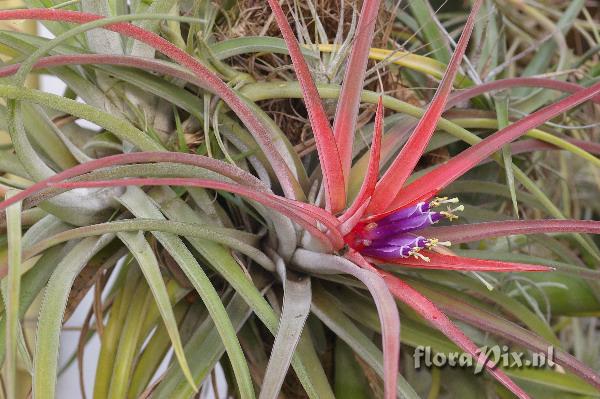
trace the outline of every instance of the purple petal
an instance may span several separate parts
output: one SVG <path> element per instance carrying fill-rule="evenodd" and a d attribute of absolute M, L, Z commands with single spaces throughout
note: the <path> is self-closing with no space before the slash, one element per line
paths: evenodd
<path fill-rule="evenodd" d="M 409 256 L 412 249 L 412 247 L 408 246 L 402 246 L 400 247 L 396 246 L 374 247 L 369 246 L 360 251 L 364 255 L 373 257 L 381 259 L 405 258 Z"/>
<path fill-rule="evenodd" d="M 403 234 L 389 239 L 374 241 L 368 246 L 364 248 L 361 252 L 366 255 L 384 259 L 403 258 L 410 256 L 412 251 L 416 248 L 424 248 L 428 242 L 426 238 L 422 236 L 418 236 L 411 234 Z"/>
<path fill-rule="evenodd" d="M 384 238 L 386 239 L 372 241 L 370 247 L 374 247 L 377 248 L 391 246 L 402 247 L 400 246 L 420 247 L 422 248 L 426 245 L 427 241 L 425 237 L 424 237 L 406 233 L 391 237 Z"/>
<path fill-rule="evenodd" d="M 383 220 L 374 224 L 374 227 L 365 229 L 362 235 L 365 238 L 372 241 L 382 239 L 402 233 L 408 232 L 425 228 L 438 221 L 442 216 L 436 212 L 428 212 L 430 213 L 420 214 L 407 218 L 394 221 Z"/>
<path fill-rule="evenodd" d="M 414 216 L 421 215 L 426 213 L 430 211 L 430 206 L 428 202 L 420 202 L 413 206 L 401 208 L 378 221 L 382 223 L 393 222 L 408 218 Z"/>

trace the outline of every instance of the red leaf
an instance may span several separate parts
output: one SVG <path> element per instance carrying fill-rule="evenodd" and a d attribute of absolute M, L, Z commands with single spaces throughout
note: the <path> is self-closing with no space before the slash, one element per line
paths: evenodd
<path fill-rule="evenodd" d="M 500 221 L 451 226 L 444 226 L 427 229 L 427 233 L 441 240 L 448 240 L 454 243 L 463 243 L 505 236 L 523 234 L 562 233 L 585 233 L 600 234 L 600 221 L 586 220 L 512 220 L 508 221 Z"/>
<path fill-rule="evenodd" d="M 378 103 L 375 119 L 374 131 L 371 148 L 371 154 L 365 178 L 357 195 L 351 207 L 346 210 L 343 215 L 339 218 L 341 222 L 345 222 L 351 218 L 358 221 L 366 209 L 365 204 L 367 205 L 375 188 L 379 171 L 381 145 L 383 130 L 383 106 L 382 97 L 380 97 Z M 349 232 L 354 226 L 349 225 L 346 227 Z M 361 215 L 355 215 L 360 209 Z"/>
<path fill-rule="evenodd" d="M 53 187 L 69 189 L 127 186 L 158 186 L 165 185 L 198 187 L 231 192 L 248 198 L 280 212 L 299 224 L 324 243 L 330 246 L 329 250 L 337 250 L 343 247 L 344 241 L 337 229 L 337 221 L 332 223 L 330 218 L 322 218 L 323 210 L 312 205 L 280 197 L 266 192 L 262 192 L 236 184 L 204 179 L 184 178 L 130 178 L 119 180 L 95 181 L 67 182 L 44 182 L 45 188 Z M 329 235 L 325 235 L 318 227 L 319 222 L 329 229 Z M 0 210 L 10 205 L 9 201 L 0 202 Z"/>
<path fill-rule="evenodd" d="M 172 64 L 172 66 L 163 61 L 124 55 L 102 54 L 68 54 L 64 55 L 54 55 L 41 58 L 33 65 L 34 69 L 41 69 L 67 65 L 80 65 L 93 64 L 100 65 L 104 64 L 113 65 L 122 65 L 151 71 L 179 78 L 203 87 L 204 81 L 199 79 L 193 74 Z M 0 77 L 5 77 L 15 74 L 21 66 L 21 62 L 0 67 Z"/>
<path fill-rule="evenodd" d="M 508 377 L 500 370 L 496 368 L 485 359 L 485 353 L 482 353 L 476 345 L 443 313 L 430 301 L 409 285 L 392 274 L 381 271 L 379 273 L 383 276 L 389 289 L 390 289 L 394 296 L 414 310 L 422 317 L 445 335 L 467 353 L 471 354 L 478 364 L 485 363 L 485 369 L 501 383 L 518 397 L 524 399 L 530 397 Z"/>
<path fill-rule="evenodd" d="M 515 87 L 529 86 L 545 88 L 572 93 L 585 88 L 582 86 L 572 83 L 543 78 L 526 78 L 510 78 L 486 83 L 466 89 L 458 91 L 449 96 L 445 111 L 460 103 L 464 102 L 483 93 Z M 380 162 L 387 163 L 391 157 L 392 153 L 401 141 L 405 140 L 416 124 L 410 123 L 406 121 L 402 121 L 391 127 L 385 136 L 382 141 L 381 160 Z M 511 153 L 514 155 L 524 152 L 539 150 L 554 150 L 559 148 L 538 140 L 527 140 L 527 142 L 521 141 L 511 144 Z M 560 137 L 564 140 L 583 149 L 588 152 L 595 154 L 600 154 L 600 144 L 574 139 L 567 137 Z M 366 157 L 362 156 L 354 165 L 355 167 L 362 163 L 366 163 Z M 591 100 L 600 103 L 600 96 L 596 96 Z"/>
<path fill-rule="evenodd" d="M 342 210 L 345 206 L 346 199 L 344 179 L 337 145 L 330 125 L 315 84 L 295 36 L 283 11 L 277 0 L 268 0 L 274 16 L 288 48 L 303 94 L 320 160 L 325 189 L 326 208 L 334 214 Z"/>
<path fill-rule="evenodd" d="M 426 287 L 416 282 L 422 287 L 416 286 L 425 291 L 443 312 L 449 316 L 472 325 L 484 331 L 506 339 L 537 353 L 547 353 L 551 344 L 541 337 L 509 320 L 503 318 L 496 313 L 489 312 L 480 307 L 449 295 L 437 292 L 434 287 Z M 554 362 L 584 379 L 596 388 L 600 390 L 600 376 L 592 369 L 559 347 L 554 347 Z"/>
<path fill-rule="evenodd" d="M 449 96 L 445 109 L 446 111 L 458 104 L 469 100 L 481 94 L 496 90 L 508 89 L 514 87 L 520 87 L 527 86 L 544 88 L 571 93 L 577 92 L 585 87 L 576 84 L 544 78 L 538 78 L 520 77 L 499 80 L 457 91 Z M 414 128 L 414 124 L 407 124 L 405 120 L 391 127 L 386 135 L 383 139 L 382 152 L 382 159 L 386 159 L 393 150 L 399 141 L 403 140 L 406 135 Z M 511 153 L 514 154 L 536 150 L 556 149 L 558 148 L 547 143 L 535 140 L 528 140 L 527 144 L 520 141 L 511 145 Z M 596 154 L 600 152 L 600 144 L 574 139 L 567 137 L 560 137 L 564 140 L 578 146 L 588 152 Z M 600 104 L 600 96 L 596 96 L 591 100 Z M 355 165 L 359 162 L 365 162 L 361 158 Z"/>
<path fill-rule="evenodd" d="M 420 259 L 410 258 L 400 258 L 393 260 L 377 260 L 378 263 L 387 264 L 393 264 L 406 267 L 425 269 L 438 269 L 443 270 L 466 271 L 503 272 L 546 272 L 554 270 L 546 266 L 538 265 L 517 263 L 487 260 L 442 254 L 424 250 L 421 254 L 430 258 L 429 262 Z"/>
<path fill-rule="evenodd" d="M 536 87 L 571 93 L 574 93 L 584 88 L 584 87 L 574 83 L 542 78 L 518 77 L 498 80 L 486 83 L 466 89 L 460 91 L 450 96 L 446 108 L 446 110 L 458 104 L 484 93 L 497 90 L 501 90 L 516 87 Z M 600 95 L 591 99 L 596 103 L 600 103 Z"/>
<path fill-rule="evenodd" d="M 432 325 L 445 335 L 467 353 L 471 354 L 478 364 L 484 364 L 487 371 L 492 375 L 501 383 L 521 399 L 527 399 L 530 397 L 501 371 L 494 367 L 485 357 L 485 353 L 480 352 L 479 348 L 455 325 L 430 301 L 409 285 L 397 277 L 391 274 L 375 268 L 358 253 L 351 249 L 346 256 L 360 266 L 368 270 L 377 271 L 384 279 L 387 286 L 395 297 L 411 308 Z"/>
<path fill-rule="evenodd" d="M 442 189 L 506 144 L 525 134 L 529 130 L 535 128 L 550 119 L 594 97 L 600 93 L 600 83 L 596 83 L 588 88 L 583 89 L 551 105 L 545 107 L 535 112 L 490 136 L 454 157 L 444 164 L 414 181 L 400 191 L 396 197 L 389 205 L 390 209 L 398 208 L 422 200 L 430 198 Z"/>
<path fill-rule="evenodd" d="M 483 1 L 477 0 L 474 4 L 443 78 L 430 104 L 406 143 L 390 167 L 378 183 L 368 211 L 370 214 L 382 212 L 389 207 L 416 165 L 433 134 L 444 109 L 468 42 L 472 32 L 476 15 Z"/>
<path fill-rule="evenodd" d="M 514 155 L 533 151 L 552 150 L 562 150 L 562 148 L 553 145 L 549 143 L 534 139 L 528 139 L 524 140 L 520 140 L 511 144 L 511 153 Z M 600 155 L 600 143 L 596 143 L 583 140 L 574 139 L 567 137 L 560 137 L 564 140 L 592 154 Z"/>
<path fill-rule="evenodd" d="M 380 0 L 364 0 L 362 6 L 351 52 L 346 65 L 346 70 L 335 116 L 334 127 L 334 134 L 338 145 L 346 187 L 348 182 L 352 160 L 352 149 L 359 110 L 361 92 L 363 88 L 370 48 L 373 38 L 378 12 L 380 5 Z"/>
<path fill-rule="evenodd" d="M 191 165 L 213 171 L 227 177 L 240 184 L 246 185 L 260 192 L 267 192 L 268 190 L 264 183 L 251 174 L 224 162 L 211 158 L 199 155 L 170 152 L 136 152 L 105 157 L 75 166 L 34 184 L 10 198 L 0 203 L 0 212 L 16 202 L 25 200 L 25 199 L 48 188 L 49 184 L 66 180 L 96 170 L 113 166 L 139 163 L 160 162 L 175 163 Z"/>
<path fill-rule="evenodd" d="M 271 163 L 285 194 L 290 198 L 296 198 L 296 189 L 298 185 L 289 168 L 271 140 L 268 128 L 261 122 L 232 89 L 215 74 L 209 70 L 197 60 L 168 41 L 153 33 L 128 23 L 115 23 L 105 26 L 104 28 L 138 40 L 151 46 L 158 51 L 191 70 L 203 82 L 205 87 L 221 97 L 245 124 L 253 134 L 257 142 Z M 0 20 L 24 19 L 29 20 L 48 20 L 83 24 L 104 18 L 98 15 L 74 11 L 51 9 L 19 9 L 0 11 Z"/>

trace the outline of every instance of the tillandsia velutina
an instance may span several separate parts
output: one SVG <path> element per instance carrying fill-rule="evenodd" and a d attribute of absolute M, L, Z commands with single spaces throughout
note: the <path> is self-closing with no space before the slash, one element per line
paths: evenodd
<path fill-rule="evenodd" d="M 57 100 L 49 106 L 97 123 L 124 140 L 132 141 L 140 152 L 109 156 L 85 162 L 39 181 L 0 203 L 1 210 L 21 201 L 29 208 L 66 190 L 126 186 L 175 186 L 198 187 L 229 192 L 257 203 L 288 218 L 273 217 L 272 239 L 260 255 L 243 245 L 235 247 L 272 273 L 282 261 L 288 268 L 316 276 L 334 273 L 350 274 L 363 282 L 374 298 L 381 322 L 385 398 L 396 398 L 400 344 L 400 319 L 395 299 L 404 303 L 486 367 L 487 371 L 521 399 L 529 396 L 501 370 L 489 363 L 473 342 L 435 305 L 386 266 L 392 263 L 404 267 L 461 271 L 538 272 L 552 270 L 547 266 L 461 257 L 451 252 L 449 237 L 460 237 L 456 230 L 438 229 L 434 226 L 443 219 L 454 221 L 463 208 L 456 197 L 437 196 L 444 188 L 507 144 L 555 116 L 588 100 L 598 101 L 600 82 L 586 88 L 534 79 L 522 84 L 543 85 L 574 93 L 529 115 L 486 138 L 411 182 L 407 182 L 429 142 L 444 111 L 464 97 L 494 89 L 491 85 L 480 87 L 452 98 L 450 94 L 482 2 L 476 0 L 435 95 L 399 153 L 380 178 L 380 157 L 383 133 L 384 97 L 379 99 L 369 160 L 360 189 L 353 199 L 347 194 L 352 164 L 352 153 L 361 93 L 379 4 L 378 0 L 364 0 L 347 66 L 333 126 L 329 122 L 318 91 L 286 15 L 277 1 L 269 0 L 269 4 L 287 45 L 302 91 L 316 143 L 321 167 L 324 205 L 308 203 L 293 166 L 288 163 L 264 123 L 240 96 L 215 73 L 195 58 L 158 35 L 126 22 L 103 23 L 101 16 L 81 12 L 43 9 L 0 11 L 0 19 L 30 19 L 90 24 L 136 39 L 152 47 L 183 67 L 161 61 L 122 55 L 68 54 L 44 56 L 53 48 L 48 46 L 35 53 L 21 64 L 0 68 L 1 76 L 16 74 L 14 85 L 2 85 L 3 96 L 9 100 L 10 131 L 18 157 L 35 153 L 21 126 L 20 103 L 24 101 L 39 102 L 44 100 L 33 91 L 20 91 L 19 87 L 32 68 L 47 68 L 65 65 L 106 64 L 141 68 L 180 79 L 208 90 L 221 98 L 248 128 L 271 166 L 279 187 L 269 185 L 247 171 L 218 160 L 198 155 L 167 152 L 147 135 L 129 124 L 96 119 L 92 108 L 76 108 L 69 99 Z M 548 220 L 499 222 L 486 225 L 460 225 L 461 232 L 478 231 L 478 237 L 524 233 L 565 232 L 600 233 L 599 223 L 594 221 Z M 147 178 L 128 176 L 115 179 L 98 179 L 94 173 L 129 164 L 147 164 L 160 162 L 192 165 L 216 173 L 216 178 L 163 177 Z M 598 388 L 600 380 L 597 374 L 567 357 L 557 360 Z"/>

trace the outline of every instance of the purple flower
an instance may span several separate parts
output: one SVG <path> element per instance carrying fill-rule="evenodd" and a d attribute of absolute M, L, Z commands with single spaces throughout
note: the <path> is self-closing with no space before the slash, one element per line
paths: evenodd
<path fill-rule="evenodd" d="M 428 261 L 427 257 L 419 253 L 422 249 L 427 249 L 437 245 L 450 245 L 449 241 L 440 243 L 436 238 L 430 239 L 414 233 L 438 222 L 445 217 L 451 221 L 458 217 L 452 212 L 461 211 L 465 208 L 461 205 L 446 211 L 440 211 L 432 210 L 443 204 L 457 203 L 459 199 L 442 197 L 428 202 L 420 202 L 415 205 L 399 209 L 392 213 L 388 214 L 377 220 L 364 223 L 355 228 L 351 245 L 359 248 L 362 254 L 380 259 L 387 259 L 406 258 L 412 256 Z"/>

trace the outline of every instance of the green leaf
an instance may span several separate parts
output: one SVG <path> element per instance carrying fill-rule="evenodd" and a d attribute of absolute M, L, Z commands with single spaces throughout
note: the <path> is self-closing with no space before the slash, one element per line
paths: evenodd
<path fill-rule="evenodd" d="M 282 259 L 277 260 L 277 271 L 283 283 L 284 294 L 283 299 L 283 306 L 279 326 L 263 381 L 262 388 L 260 394 L 260 399 L 276 399 L 289 369 L 291 360 L 301 336 L 307 318 L 310 311 L 311 301 L 311 282 L 310 277 L 300 277 L 291 272 L 286 270 L 286 266 Z"/>
<path fill-rule="evenodd" d="M 169 298 L 166 286 L 163 280 L 157 260 L 151 247 L 141 232 L 135 233 L 123 232 L 116 234 L 128 248 L 138 263 L 150 288 L 172 342 L 174 351 L 183 372 L 190 385 L 195 388 L 196 386 L 184 353 L 183 348 L 179 334 L 177 324 Z M 131 370 L 126 370 L 127 373 Z"/>
<path fill-rule="evenodd" d="M 450 58 L 450 54 L 448 50 L 446 37 L 445 39 L 436 20 L 435 14 L 429 2 L 424 0 L 410 0 L 408 3 L 410 9 L 421 30 L 423 38 L 423 43 L 425 43 L 434 58 L 448 65 Z"/>
<path fill-rule="evenodd" d="M 278 323 L 276 315 L 258 290 L 229 252 L 219 245 L 208 241 L 190 237 L 186 237 L 190 243 L 216 271 L 220 273 L 227 281 L 244 299 L 250 306 L 253 311 L 265 325 L 271 333 L 275 335 Z M 295 354 L 292 360 L 292 365 L 299 379 L 310 398 L 333 398 L 333 392 L 329 385 L 321 364 L 317 358 L 309 338 L 303 334 Z M 194 211 L 183 201 L 177 198 L 170 189 L 155 190 L 151 196 L 160 204 L 161 209 L 169 219 L 199 223 L 204 223 L 199 215 Z"/>
<path fill-rule="evenodd" d="M 581 379 L 572 375 L 559 372 L 555 370 L 527 368 L 515 369 L 510 369 L 510 376 L 518 380 L 530 383 L 526 385 L 535 386 L 536 391 L 541 395 L 535 397 L 550 397 L 543 393 L 547 390 L 557 390 L 563 393 L 569 393 L 581 395 L 585 395 L 588 397 L 600 397 L 600 392 L 589 385 Z M 564 397 L 557 394 L 557 398 Z"/>
<path fill-rule="evenodd" d="M 3 285 L 3 289 L 5 300 L 6 330 L 6 351 L 4 383 L 6 384 L 6 392 L 9 397 L 16 397 L 17 383 L 17 350 L 19 338 L 23 337 L 18 334 L 21 330 L 19 320 L 19 305 L 21 281 L 21 252 L 22 248 L 21 241 L 21 201 L 6 208 L 7 220 L 8 262 L 8 273 L 6 281 Z M 14 195 L 15 191 L 7 191 L 6 198 Z"/>
<path fill-rule="evenodd" d="M 204 302 L 214 322 L 226 348 L 237 378 L 240 393 L 243 398 L 254 398 L 254 391 L 247 363 L 236 336 L 236 332 L 227 315 L 220 298 L 204 271 L 182 241 L 175 235 L 153 231 L 153 233 L 181 268 L 188 278 Z M 131 186 L 119 200 L 136 216 L 157 219 L 165 219 L 162 214 L 142 190 Z"/>
<path fill-rule="evenodd" d="M 568 7 L 562 12 L 559 19 L 556 24 L 552 24 L 552 28 L 557 31 L 553 35 L 553 39 L 544 43 L 538 48 L 533 57 L 528 63 L 527 67 L 522 71 L 522 76 L 532 76 L 545 73 L 548 67 L 553 60 L 553 55 L 559 46 L 559 58 L 556 70 L 558 73 L 568 65 L 567 57 L 568 53 L 565 44 L 565 35 L 577 18 L 585 4 L 585 0 L 575 0 L 568 3 Z M 516 91 L 514 95 L 521 96 L 527 95 L 524 103 L 519 105 L 519 109 L 532 111 L 546 102 L 553 94 L 541 93 L 537 90 L 523 88 Z"/>
<path fill-rule="evenodd" d="M 192 335 L 185 345 L 186 351 L 189 355 L 193 374 L 197 378 L 199 384 L 214 367 L 225 352 L 222 339 L 219 335 L 214 323 L 214 319 L 209 317 L 204 320 L 194 331 Z M 193 393 L 189 385 L 185 381 L 179 370 L 170 367 L 165 376 L 154 393 L 154 397 L 161 398 L 183 398 L 190 397 Z M 250 315 L 251 311 L 243 298 L 239 294 L 235 294 L 227 306 L 227 317 L 231 322 L 235 330 L 238 331 Z"/>
<path fill-rule="evenodd" d="M 107 398 L 124 398 L 129 387 L 133 370 L 134 360 L 144 340 L 143 331 L 143 326 L 146 316 L 150 309 L 152 302 L 152 294 L 147 285 L 143 283 L 138 283 L 135 289 L 134 294 L 128 304 L 128 315 L 125 317 L 123 326 L 121 330 L 117 348 L 114 359 L 114 364 L 110 381 L 110 387 Z M 169 335 L 170 342 L 172 342 L 170 334 Z M 139 266 L 143 271 L 143 266 Z"/>
<path fill-rule="evenodd" d="M 335 393 L 336 397 L 341 398 L 368 399 L 374 396 L 368 387 L 368 382 L 365 376 L 355 358 L 352 350 L 342 339 L 336 339 L 334 359 L 335 375 Z"/>
<path fill-rule="evenodd" d="M 567 276 L 556 273 L 541 273 L 539 276 L 534 273 L 524 276 L 534 284 L 538 284 L 540 289 L 528 290 L 528 294 L 536 301 L 542 305 L 547 298 L 551 310 L 553 315 L 583 315 L 597 313 L 600 309 L 600 303 L 593 288 L 582 278 L 575 276 Z M 516 298 L 524 303 L 527 303 L 521 295 Z M 507 288 L 514 287 L 509 284 Z"/>
<path fill-rule="evenodd" d="M 98 359 L 95 378 L 94 389 L 94 398 L 107 398 L 110 387 L 113 371 L 115 367 L 115 360 L 120 339 L 129 311 L 129 305 L 133 300 L 142 276 L 138 267 L 129 258 L 124 264 L 118 273 L 117 278 L 112 288 L 114 295 L 112 295 L 113 303 L 108 317 L 108 321 L 101 337 L 100 353 Z"/>
<path fill-rule="evenodd" d="M 77 165 L 76 161 L 59 137 L 60 131 L 52 122 L 41 106 L 24 104 L 22 110 L 25 120 L 24 120 L 26 129 L 33 140 L 45 155 L 59 167 L 64 169 Z"/>
<path fill-rule="evenodd" d="M 21 278 L 21 284 L 19 304 L 19 319 L 23 317 L 28 309 L 45 285 L 54 268 L 59 262 L 62 256 L 62 247 L 58 246 L 45 252 L 28 271 L 23 274 Z M 47 216 L 29 229 L 22 237 L 22 245 L 25 247 L 39 238 L 37 234 L 45 234 L 59 231 L 67 226 L 52 216 Z M 5 340 L 5 335 L 7 331 L 6 324 L 6 318 L 0 318 L 0 364 L 4 362 L 6 351 Z M 31 360 L 22 356 L 22 360 L 26 361 L 28 369 L 33 370 L 33 364 Z"/>
<path fill-rule="evenodd" d="M 430 346 L 433 351 L 446 353 L 459 351 L 458 347 L 440 332 L 421 322 L 417 316 L 407 312 L 402 319 L 400 336 L 404 344 L 414 347 L 421 346 Z M 372 331 L 379 333 L 381 332 L 381 325 L 379 321 L 376 309 L 372 302 L 352 289 L 345 287 L 334 293 L 330 291 L 329 299 L 340 309 L 351 318 L 363 326 Z"/>
<path fill-rule="evenodd" d="M 89 47 L 92 52 L 100 54 L 123 54 L 123 49 L 121 45 L 121 38 L 118 33 L 105 30 L 96 29 L 91 31 L 86 32 L 87 41 Z M 108 0 L 81 0 L 81 11 L 103 16 L 107 17 L 111 16 Z"/>
<path fill-rule="evenodd" d="M 143 391 L 150 383 L 158 368 L 163 361 L 171 346 L 170 338 L 167 331 L 161 322 L 156 326 L 156 330 L 145 346 L 141 354 L 131 377 L 127 398 L 139 398 Z M 185 301 L 177 304 L 174 309 L 175 317 L 180 324 L 189 308 L 189 306 Z M 192 370 L 193 372 L 193 363 L 190 362 Z M 185 341 L 183 332 L 181 338 Z"/>
<path fill-rule="evenodd" d="M 480 281 L 457 273 L 436 272 L 431 274 L 434 281 L 443 281 L 449 284 L 455 283 L 463 289 L 467 289 L 469 292 L 473 292 L 480 296 L 489 300 L 494 303 L 505 312 L 513 316 L 553 345 L 559 346 L 560 342 L 546 321 L 541 319 L 526 306 L 515 298 L 508 295 L 501 289 L 488 290 Z"/>
<path fill-rule="evenodd" d="M 280 54 L 289 54 L 289 51 L 283 39 L 276 37 L 267 37 L 252 36 L 248 37 L 243 37 L 235 38 L 219 41 L 211 45 L 211 50 L 218 59 L 222 60 L 236 56 L 251 53 L 263 53 L 261 52 Z M 313 51 L 305 48 L 301 48 L 303 56 L 315 60 L 318 58 Z"/>
<path fill-rule="evenodd" d="M 514 178 L 514 174 L 512 168 L 512 157 L 509 144 L 502 147 L 502 154 L 503 164 L 506 175 L 506 179 L 512 201 L 515 217 L 518 218 L 519 214 Z M 502 129 L 509 125 L 509 98 L 508 93 L 504 92 L 496 94 L 494 98 L 498 123 L 498 129 Z"/>
<path fill-rule="evenodd" d="M 51 399 L 55 397 L 55 389 L 56 385 L 60 335 L 63 316 L 66 306 L 69 293 L 76 276 L 92 257 L 96 253 L 111 241 L 113 237 L 109 235 L 98 238 L 88 238 L 78 242 L 56 267 L 46 287 L 40 310 L 37 332 L 36 349 L 34 360 L 33 389 L 33 395 L 38 399 Z"/>
<path fill-rule="evenodd" d="M 158 144 L 141 131 L 125 120 L 104 112 L 94 107 L 84 104 L 59 96 L 31 89 L 6 85 L 0 85 L 0 96 L 10 99 L 14 99 L 33 102 L 34 103 L 47 106 L 60 111 L 82 118 L 101 126 L 114 134 L 122 140 L 132 142 L 142 150 L 149 151 L 158 151 L 163 150 L 162 146 Z"/>

